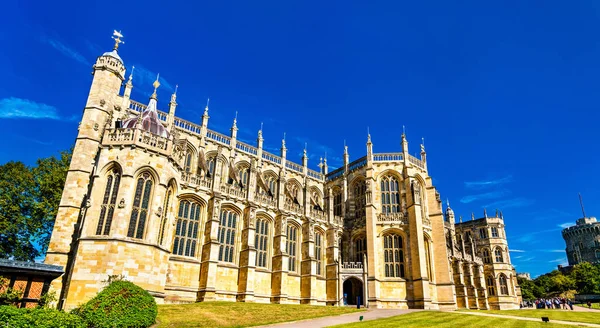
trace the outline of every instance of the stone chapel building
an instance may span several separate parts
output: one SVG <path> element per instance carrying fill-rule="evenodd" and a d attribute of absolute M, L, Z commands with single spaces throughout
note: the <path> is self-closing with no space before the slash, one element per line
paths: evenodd
<path fill-rule="evenodd" d="M 330 172 L 326 160 L 321 162 L 319 171 L 308 169 L 306 151 L 300 164 L 287 160 L 285 139 L 278 155 L 264 151 L 262 131 L 258 131 L 256 146 L 238 141 L 236 119 L 228 135 L 208 129 L 209 110 L 207 105 L 199 125 L 176 117 L 176 94 L 172 94 L 167 111 L 160 111 L 156 90 L 145 104 L 129 99 L 133 87 L 131 73 L 126 81 L 125 64 L 117 52 L 121 35 L 117 35 L 114 49 L 98 57 L 93 67 L 93 80 L 84 110 L 45 263 L 62 266 L 66 274 L 53 282 L 53 288 L 60 292 L 59 308 L 71 309 L 88 300 L 103 288 L 109 275 L 121 275 L 150 292 L 159 303 L 171 303 L 222 300 L 250 302 L 341 305 L 345 294 L 348 303 L 384 308 L 470 309 L 506 309 L 519 307 L 520 291 L 509 255 L 502 216 L 454 224 L 454 214 L 448 205 L 444 216 L 441 198 L 428 173 L 425 148 L 422 144 L 420 158 L 409 155 L 407 137 L 402 133 L 401 153 L 374 153 L 370 135 L 366 144 L 366 155 L 351 161 L 346 147 L 342 167 Z"/>

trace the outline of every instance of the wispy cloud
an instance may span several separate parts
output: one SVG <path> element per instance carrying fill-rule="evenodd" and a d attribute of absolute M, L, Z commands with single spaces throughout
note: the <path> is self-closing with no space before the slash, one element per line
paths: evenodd
<path fill-rule="evenodd" d="M 46 119 L 57 120 L 61 119 L 57 112 L 56 108 L 50 105 L 45 104 L 26 99 L 12 97 L 9 98 L 0 99 L 0 118 L 13 119 Z"/>
<path fill-rule="evenodd" d="M 532 241 L 535 240 L 537 235 L 544 234 L 551 232 L 555 232 L 561 230 L 560 228 L 556 228 L 552 229 L 549 229 L 531 232 L 521 235 L 515 237 L 516 240 L 522 243 L 527 243 Z"/>
<path fill-rule="evenodd" d="M 563 258 L 560 258 L 553 260 L 548 261 L 551 263 L 559 263 L 563 265 L 567 265 L 568 263 L 566 262 L 568 262 L 566 257 L 561 257 Z"/>
<path fill-rule="evenodd" d="M 501 208 L 503 209 L 517 207 L 523 207 L 531 205 L 534 203 L 534 200 L 523 198 L 515 198 L 513 199 L 503 200 L 490 203 L 483 206 L 485 208 Z"/>
<path fill-rule="evenodd" d="M 557 226 L 563 229 L 576 225 L 574 223 L 570 222 L 566 222 L 561 224 L 560 224 Z"/>
<path fill-rule="evenodd" d="M 520 259 L 524 257 L 522 256 L 516 256 L 512 257 L 514 259 L 512 260 L 516 259 Z"/>
<path fill-rule="evenodd" d="M 484 200 L 488 200 L 493 199 L 500 198 L 509 194 L 511 193 L 507 190 L 498 190 L 500 191 L 495 191 L 484 193 L 465 196 L 460 199 L 460 203 L 467 204 L 475 201 Z"/>
<path fill-rule="evenodd" d="M 52 140 L 46 141 L 39 140 L 37 139 L 31 138 L 21 135 L 15 135 L 19 138 L 23 140 L 29 141 L 43 146 L 49 146 L 53 144 L 53 142 Z"/>
<path fill-rule="evenodd" d="M 91 66 L 91 63 L 82 55 L 77 51 L 65 44 L 57 40 L 52 38 L 48 38 L 44 37 L 43 41 L 64 55 L 84 65 Z"/>
<path fill-rule="evenodd" d="M 153 90 L 152 84 L 156 79 L 157 75 L 158 74 L 142 66 L 143 65 L 136 64 L 133 74 L 133 82 L 136 87 L 139 87 L 144 90 Z M 163 77 L 159 77 L 160 86 L 170 92 L 174 92 L 174 87 Z M 132 70 L 129 67 L 128 70 Z"/>
<path fill-rule="evenodd" d="M 518 253 L 522 253 L 526 252 L 523 250 L 515 249 L 511 249 L 508 251 Z"/>
<path fill-rule="evenodd" d="M 496 179 L 492 179 L 477 181 L 464 182 L 466 188 L 471 189 L 482 189 L 496 186 L 508 183 L 512 181 L 512 177 L 513 176 L 509 175 L 508 176 Z"/>
<path fill-rule="evenodd" d="M 553 250 L 544 250 L 545 252 L 556 253 L 565 253 L 565 250 L 563 249 L 555 249 Z"/>

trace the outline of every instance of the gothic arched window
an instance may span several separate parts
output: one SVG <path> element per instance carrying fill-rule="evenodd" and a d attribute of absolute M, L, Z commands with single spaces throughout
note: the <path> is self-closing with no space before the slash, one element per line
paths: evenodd
<path fill-rule="evenodd" d="M 366 238 L 364 237 L 359 237 L 359 238 L 355 240 L 354 244 L 355 254 L 355 261 L 358 262 L 362 263 L 363 261 L 363 255 L 367 255 L 367 245 Z"/>
<path fill-rule="evenodd" d="M 173 187 L 169 187 L 166 193 L 165 198 L 161 220 L 159 235 L 158 244 L 161 245 L 163 244 L 166 226 L 166 224 L 168 220 L 168 215 L 170 211 L 171 201 L 171 200 L 173 193 Z"/>
<path fill-rule="evenodd" d="M 239 182 L 242 188 L 246 188 L 248 187 L 249 169 L 248 167 L 240 167 L 238 170 L 238 176 Z"/>
<path fill-rule="evenodd" d="M 495 262 L 505 262 L 503 261 L 503 257 L 502 250 L 500 248 L 496 248 L 495 251 Z"/>
<path fill-rule="evenodd" d="M 185 200 L 179 202 L 179 209 L 175 233 L 175 237 L 173 245 L 173 254 L 195 257 L 198 235 L 198 227 L 200 223 L 201 207 L 197 202 Z"/>
<path fill-rule="evenodd" d="M 400 197 L 399 184 L 396 178 L 392 176 L 384 176 L 381 181 L 381 193 L 382 213 L 400 213 Z"/>
<path fill-rule="evenodd" d="M 433 272 L 431 254 L 431 242 L 429 238 L 425 238 L 424 242 L 425 250 L 426 262 L 427 272 L 427 276 L 430 281 L 433 280 Z"/>
<path fill-rule="evenodd" d="M 491 263 L 491 259 L 489 250 L 488 249 L 484 249 L 483 252 L 483 261 L 486 265 L 487 264 Z"/>
<path fill-rule="evenodd" d="M 227 209 L 221 210 L 220 220 L 220 224 L 218 232 L 218 240 L 220 244 L 218 260 L 221 261 L 233 263 L 234 259 L 233 254 L 234 254 L 235 238 L 237 224 L 237 220 L 238 214 L 234 211 Z"/>
<path fill-rule="evenodd" d="M 486 239 L 488 236 L 487 229 L 485 228 L 480 228 L 479 231 L 479 238 L 482 239 Z"/>
<path fill-rule="evenodd" d="M 153 186 L 153 181 L 149 173 L 145 172 L 138 177 L 134 197 L 133 206 L 131 214 L 127 236 L 142 239 L 144 235 L 145 226 L 148 215 L 148 211 L 151 204 L 151 198 Z"/>
<path fill-rule="evenodd" d="M 404 250 L 403 243 L 403 238 L 396 234 L 389 234 L 383 237 L 384 245 L 384 252 L 385 274 L 386 277 L 398 277 L 405 278 Z"/>
<path fill-rule="evenodd" d="M 494 296 L 496 295 L 495 290 L 495 279 L 491 275 L 487 277 L 486 281 L 488 292 L 488 296 Z"/>
<path fill-rule="evenodd" d="M 334 215 L 338 216 L 342 216 L 342 194 L 340 191 L 336 191 L 334 194 Z"/>
<path fill-rule="evenodd" d="M 100 212 L 100 215 L 96 232 L 96 235 L 108 235 L 110 232 L 111 225 L 114 212 L 120 181 L 120 171 L 116 168 L 111 170 L 107 177 L 107 181 Z"/>
<path fill-rule="evenodd" d="M 292 183 L 288 183 L 287 186 L 287 196 L 290 201 L 296 204 L 299 204 L 299 197 L 298 199 L 299 193 L 299 188 L 296 184 Z"/>
<path fill-rule="evenodd" d="M 323 255 L 324 245 L 323 234 L 319 232 L 315 232 L 315 249 L 316 265 L 317 263 L 316 270 L 316 274 L 320 276 L 323 275 L 323 260 L 324 256 Z"/>
<path fill-rule="evenodd" d="M 508 284 L 506 276 L 504 274 L 500 274 L 499 279 L 500 291 L 500 295 L 508 295 Z"/>
<path fill-rule="evenodd" d="M 210 157 L 207 162 L 208 168 L 207 176 L 212 177 L 210 178 L 214 177 L 216 166 L 216 157 L 212 156 L 214 157 Z"/>
<path fill-rule="evenodd" d="M 498 232 L 498 228 L 496 227 L 491 227 L 492 237 L 494 238 L 498 238 L 499 236 Z"/>
<path fill-rule="evenodd" d="M 357 218 L 361 218 L 365 216 L 366 214 L 365 208 L 366 202 L 366 198 L 365 194 L 366 190 L 366 186 L 365 181 L 361 181 L 354 184 L 354 191 L 355 213 L 355 217 Z"/>
<path fill-rule="evenodd" d="M 265 219 L 257 219 L 256 222 L 255 243 L 256 250 L 256 261 L 255 265 L 258 267 L 268 268 L 267 260 L 268 250 L 269 228 L 269 222 Z"/>
<path fill-rule="evenodd" d="M 292 225 L 288 225 L 287 232 L 287 240 L 286 251 L 289 257 L 289 272 L 297 272 L 297 246 L 298 238 L 297 236 L 298 228 Z"/>
<path fill-rule="evenodd" d="M 192 163 L 192 151 L 188 149 L 187 153 L 186 154 L 184 166 L 184 169 L 186 173 L 191 173 Z"/>

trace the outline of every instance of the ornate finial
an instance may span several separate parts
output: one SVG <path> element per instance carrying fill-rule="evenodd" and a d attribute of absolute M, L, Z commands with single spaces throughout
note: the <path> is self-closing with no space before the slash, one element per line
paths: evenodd
<path fill-rule="evenodd" d="M 286 147 L 286 132 L 284 132 L 283 135 L 282 144 L 282 148 L 285 149 Z"/>
<path fill-rule="evenodd" d="M 260 132 L 261 131 L 262 133 L 263 127 L 263 122 L 261 122 Z"/>
<path fill-rule="evenodd" d="M 402 128 L 403 130 L 402 135 L 404 138 L 405 134 L 405 127 L 403 124 Z"/>
<path fill-rule="evenodd" d="M 160 85 L 159 78 L 159 74 L 157 74 L 157 77 L 153 84 L 154 90 L 154 91 L 151 97 L 152 98 L 156 99 L 157 97 L 157 90 Z"/>
<path fill-rule="evenodd" d="M 450 208 L 450 205 L 448 197 L 447 200 L 447 207 Z"/>
<path fill-rule="evenodd" d="M 132 78 L 135 67 L 136 66 L 132 66 L 132 67 L 128 81 L 128 83 L 132 83 Z"/>
<path fill-rule="evenodd" d="M 462 223 L 463 221 L 462 216 L 459 216 L 459 222 Z"/>
<path fill-rule="evenodd" d="M 472 211 L 471 216 L 472 220 L 476 219 L 475 218 L 474 214 Z"/>
<path fill-rule="evenodd" d="M 176 95 L 178 90 L 178 85 L 177 83 L 174 91 L 175 96 Z"/>
<path fill-rule="evenodd" d="M 237 124 L 238 110 L 237 112 L 236 110 L 235 115 L 233 122 L 233 127 L 231 128 L 237 129 Z"/>
<path fill-rule="evenodd" d="M 114 30 L 112 38 L 115 40 L 115 44 L 113 50 L 115 50 L 115 52 L 118 48 L 120 43 L 124 43 L 125 42 L 120 39 L 124 37 L 121 33 L 121 31 L 118 31 Z"/>
<path fill-rule="evenodd" d="M 421 153 L 424 153 L 425 151 L 424 137 L 423 139 L 422 137 L 422 142 L 420 146 L 421 148 Z"/>
<path fill-rule="evenodd" d="M 484 210 L 484 217 L 487 218 L 487 212 L 485 207 Z"/>

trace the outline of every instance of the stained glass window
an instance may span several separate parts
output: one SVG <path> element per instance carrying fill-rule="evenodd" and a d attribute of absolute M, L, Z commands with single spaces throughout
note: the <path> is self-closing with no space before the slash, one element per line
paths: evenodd
<path fill-rule="evenodd" d="M 229 209 L 225 209 L 221 211 L 220 220 L 220 224 L 218 232 L 218 240 L 220 244 L 218 260 L 221 261 L 233 263 L 234 261 L 234 254 L 235 238 L 237 222 L 238 214 Z"/>
<path fill-rule="evenodd" d="M 386 277 L 404 277 L 405 275 L 404 252 L 403 241 L 402 237 L 396 234 L 389 234 L 384 237 L 384 252 L 385 274 Z"/>
<path fill-rule="evenodd" d="M 198 228 L 200 223 L 201 207 L 196 201 L 182 200 L 179 204 L 179 208 L 175 232 L 175 236 L 173 246 L 173 254 L 187 256 L 195 257 L 198 238 Z"/>
<path fill-rule="evenodd" d="M 148 215 L 148 210 L 150 206 L 150 200 L 152 192 L 153 184 L 150 174 L 146 172 L 141 175 L 138 179 L 134 196 L 134 199 L 127 236 L 142 239 L 144 235 L 145 226 Z"/>
<path fill-rule="evenodd" d="M 267 265 L 268 249 L 268 240 L 269 224 L 267 220 L 263 219 L 257 219 L 256 221 L 255 242 L 255 246 L 257 250 L 256 255 L 256 266 L 265 268 L 269 266 Z"/>
<path fill-rule="evenodd" d="M 297 240 L 298 242 L 297 236 L 298 228 L 292 225 L 288 225 L 287 232 L 287 252 L 289 256 L 289 272 L 297 272 Z"/>
<path fill-rule="evenodd" d="M 96 232 L 96 235 L 109 235 L 112 221 L 120 182 L 120 170 L 116 169 L 111 170 L 107 177 L 107 181 L 104 195 L 103 200 L 100 211 L 100 215 Z"/>
<path fill-rule="evenodd" d="M 392 176 L 384 176 L 381 181 L 381 193 L 382 213 L 400 213 L 400 199 L 399 184 L 396 178 Z"/>

